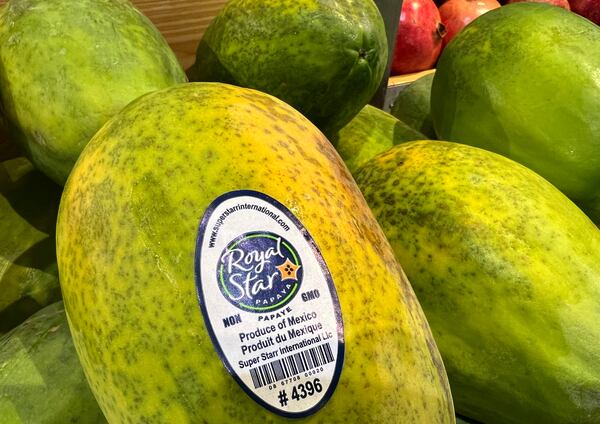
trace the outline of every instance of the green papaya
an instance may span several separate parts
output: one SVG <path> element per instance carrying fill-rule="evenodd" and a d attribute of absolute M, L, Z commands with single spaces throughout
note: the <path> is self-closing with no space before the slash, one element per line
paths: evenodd
<path fill-rule="evenodd" d="M 127 0 L 9 0 L 0 13 L 0 97 L 8 124 L 11 137 L 22 146 L 34 164 L 56 182 L 63 185 L 82 148 L 106 121 L 132 100 L 145 93 L 186 81 L 185 75 L 175 56 L 158 30 Z"/>
<path fill-rule="evenodd" d="M 0 247 L 0 334 L 10 330 L 41 308 L 60 299 L 60 292 L 55 247 L 55 226 L 62 188 L 35 169 L 27 159 L 22 157 L 14 159 L 0 162 Z"/>
<path fill-rule="evenodd" d="M 400 91 L 393 103 L 391 110 L 391 114 L 411 127 L 426 135 L 426 138 L 433 139 L 437 139 L 431 115 L 431 90 L 434 76 L 433 72 L 416 80 Z"/>
<path fill-rule="evenodd" d="M 406 141 L 427 139 L 424 135 L 406 125 L 406 124 L 380 109 L 367 104 L 349 123 L 330 139 L 348 168 L 353 173 L 360 166 L 376 155 L 395 145 Z"/>
<path fill-rule="evenodd" d="M 254 90 L 216 83 L 189 83 L 140 97 L 106 124 L 86 147 L 71 175 L 62 198 L 57 225 L 57 251 L 62 290 L 75 344 L 95 396 L 109 422 L 281 423 L 294 416 L 300 423 L 395 422 L 454 423 L 453 408 L 444 370 L 429 329 L 411 289 L 348 170 L 324 135 L 297 111 L 278 99 Z"/>
<path fill-rule="evenodd" d="M 387 61 L 387 42 L 383 20 L 373 0 L 301 0 L 293 2 L 282 0 L 230 0 L 208 27 L 197 49 L 196 61 L 188 73 L 191 81 L 217 81 L 256 89 L 274 95 L 297 109 L 325 133 L 332 135 L 350 121 L 373 97 L 382 79 Z"/>
<path fill-rule="evenodd" d="M 62 301 L 46 307 L 36 313 L 12 331 L 0 337 L 0 406 L 0 422 L 14 424 L 52 424 L 79 423 L 84 424 L 107 423 L 87 383 L 73 345 Z"/>
<path fill-rule="evenodd" d="M 521 163 L 544 177 L 569 197 L 596 222 L 600 224 L 600 120 L 597 112 L 600 108 L 600 54 L 600 27 L 582 17 L 563 9 L 540 3 L 516 3 L 487 12 L 459 33 L 440 57 L 432 86 L 431 107 L 435 128 L 440 138 L 471 145 L 499 153 Z"/>
<path fill-rule="evenodd" d="M 600 423 L 600 290 L 600 230 L 561 192 L 540 176 L 511 160 L 491 152 L 456 143 L 423 141 L 396 146 L 364 165 L 357 173 L 356 179 L 408 276 L 427 317 L 446 366 L 457 412 L 485 423 Z"/>

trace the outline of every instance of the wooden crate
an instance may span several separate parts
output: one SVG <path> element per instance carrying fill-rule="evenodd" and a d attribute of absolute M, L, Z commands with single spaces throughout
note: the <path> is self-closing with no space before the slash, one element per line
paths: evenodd
<path fill-rule="evenodd" d="M 227 0 L 133 0 L 133 2 L 145 15 L 149 17 L 162 33 L 186 70 L 195 61 L 195 54 L 198 43 L 212 19 L 217 15 Z"/>

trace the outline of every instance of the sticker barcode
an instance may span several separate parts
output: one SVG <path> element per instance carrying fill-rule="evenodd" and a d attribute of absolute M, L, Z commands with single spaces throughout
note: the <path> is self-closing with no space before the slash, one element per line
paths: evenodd
<path fill-rule="evenodd" d="M 324 344 L 305 350 L 251 369 L 249 370 L 255 388 L 259 388 L 313 369 L 320 366 L 333 362 L 334 358 L 329 342 Z"/>

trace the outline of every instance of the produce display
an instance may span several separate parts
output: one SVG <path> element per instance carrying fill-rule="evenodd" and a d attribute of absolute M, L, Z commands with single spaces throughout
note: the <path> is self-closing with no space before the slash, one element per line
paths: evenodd
<path fill-rule="evenodd" d="M 389 27 L 391 5 L 371 0 L 236 0 L 153 2 L 121 0 L 0 0 L 0 424 L 245 423 L 600 424 L 600 29 L 599 0 L 404 0 L 396 34 Z"/>
<path fill-rule="evenodd" d="M 419 141 L 396 146 L 361 167 L 356 174 L 357 182 L 407 274 L 427 317 L 446 366 L 457 411 L 485 423 L 600 423 L 600 361 L 600 303 L 600 230 L 560 191 L 532 171 L 508 159 L 490 152 L 461 144 L 437 141 Z"/>
<path fill-rule="evenodd" d="M 0 94 L 9 132 L 13 140 L 20 143 L 24 151 L 38 168 L 59 184 L 63 185 L 82 148 L 104 123 L 130 101 L 145 93 L 186 81 L 185 75 L 175 56 L 157 29 L 127 1 L 105 0 L 13 0 L 0 10 L 0 60 L 2 67 L 0 74 Z"/>

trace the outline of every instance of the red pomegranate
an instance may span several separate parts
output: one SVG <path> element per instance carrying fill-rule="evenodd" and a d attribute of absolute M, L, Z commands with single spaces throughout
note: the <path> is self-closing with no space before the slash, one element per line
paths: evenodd
<path fill-rule="evenodd" d="M 490 10 L 498 8 L 502 5 L 496 0 L 448 0 L 439 9 L 440 15 L 447 32 L 443 42 L 444 48 L 458 32 L 473 20 L 483 14 Z"/>
<path fill-rule="evenodd" d="M 402 7 L 392 64 L 392 75 L 415 72 L 432 68 L 435 64 L 442 48 L 442 40 L 445 34 L 445 30 L 440 18 L 440 14 L 433 0 L 405 0 Z"/>
<path fill-rule="evenodd" d="M 509 4 L 523 2 L 530 2 L 547 3 L 567 10 L 571 10 L 570 7 L 568 0 L 508 0 L 506 4 Z"/>
<path fill-rule="evenodd" d="M 600 25 L 600 0 L 570 0 L 570 5 L 572 11 L 585 17 L 595 23 Z"/>

